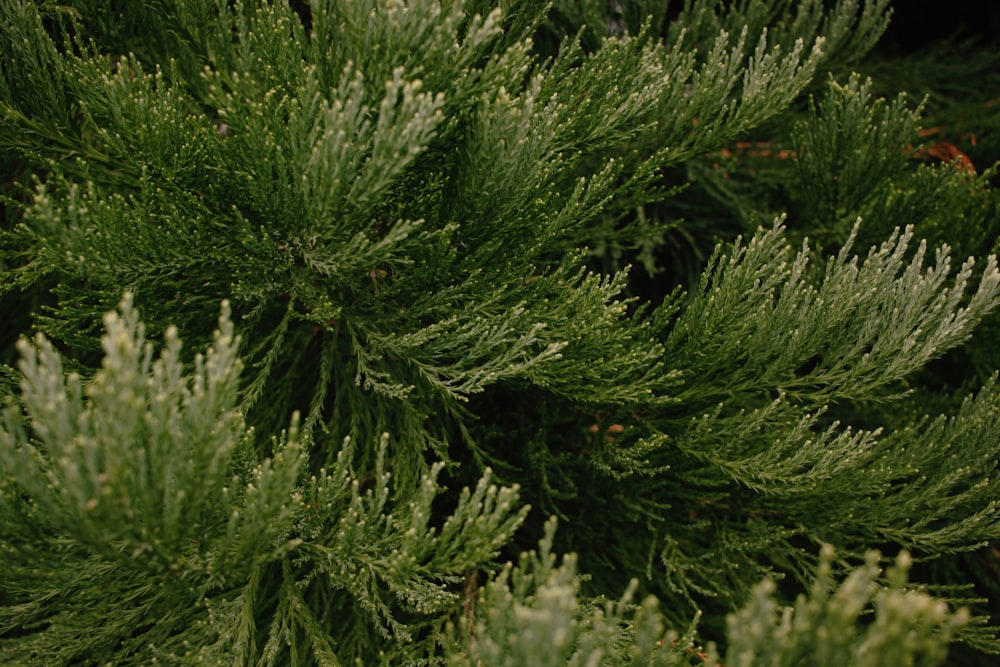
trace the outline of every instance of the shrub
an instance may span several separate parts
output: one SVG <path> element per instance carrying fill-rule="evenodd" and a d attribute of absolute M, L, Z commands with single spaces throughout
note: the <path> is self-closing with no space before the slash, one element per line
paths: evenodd
<path fill-rule="evenodd" d="M 0 2 L 0 145 L 7 166 L 0 297 L 9 313 L 3 382 L 0 650 L 19 664 L 715 664 L 919 664 L 939 664 L 953 637 L 981 653 L 999 649 L 982 595 L 998 592 L 989 545 L 1000 536 L 997 512 L 1000 396 L 988 343 L 969 339 L 1000 302 L 992 171 L 927 161 L 919 127 L 928 107 L 857 73 L 890 19 L 887 1 L 650 3 L 453 0 L 298 2 L 163 0 L 138 10 L 123 3 Z M 903 550 L 895 566 L 880 575 L 885 554 Z"/>

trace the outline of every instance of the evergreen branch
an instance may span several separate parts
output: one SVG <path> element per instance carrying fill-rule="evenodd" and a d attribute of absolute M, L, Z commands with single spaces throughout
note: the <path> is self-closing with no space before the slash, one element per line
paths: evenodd
<path fill-rule="evenodd" d="M 347 441 L 333 469 L 313 478 L 305 492 L 311 511 L 302 516 L 301 530 L 304 540 L 296 565 L 313 568 L 326 585 L 347 590 L 365 613 L 369 614 L 383 636 L 406 641 L 411 631 L 396 618 L 398 603 L 405 611 L 428 615 L 452 608 L 457 601 L 456 593 L 449 591 L 449 585 L 459 580 L 464 572 L 484 566 L 498 555 L 498 551 L 523 520 L 529 508 L 516 506 L 517 488 L 499 488 L 491 483 L 489 471 L 481 478 L 474 491 L 463 490 L 454 509 L 439 529 L 432 526 L 432 504 L 441 491 L 436 479 L 443 466 L 434 466 L 411 496 L 394 501 L 403 511 L 387 512 L 390 496 L 390 474 L 384 470 L 388 437 L 383 437 L 372 486 L 363 492 L 357 479 L 350 481 L 351 444 Z M 342 513 L 332 524 L 325 509 L 331 507 Z"/>
<path fill-rule="evenodd" d="M 25 433 L 13 408 L 9 409 L 5 463 L 34 502 L 60 521 L 59 528 L 76 535 L 87 544 L 109 556 L 150 551 L 165 559 L 161 566 L 173 569 L 181 547 L 198 534 L 204 521 L 215 514 L 206 503 L 227 475 L 228 461 L 238 443 L 239 416 L 227 402 L 231 398 L 238 372 L 232 329 L 225 311 L 215 347 L 204 357 L 198 356 L 192 385 L 180 375 L 180 343 L 175 330 L 168 331 L 165 351 L 158 362 L 152 363 L 152 347 L 144 342 L 144 333 L 131 306 L 130 298 L 125 298 L 122 318 L 112 314 L 106 320 L 104 368 L 87 387 L 87 406 L 81 379 L 72 373 L 63 385 L 61 361 L 51 344 L 42 337 L 33 345 L 21 343 L 23 381 L 21 399 L 32 419 L 31 428 L 38 445 L 20 437 L 9 440 L 11 433 Z M 193 437 L 201 446 L 180 458 L 174 454 L 177 433 Z M 111 538 L 99 526 L 111 523 L 121 532 Z M 178 479 L 197 485 L 184 489 L 175 488 Z"/>
<path fill-rule="evenodd" d="M 995 469 L 1000 446 L 995 435 L 997 418 L 997 385 L 994 377 L 975 397 L 966 398 L 956 416 L 944 416 L 889 434 L 879 448 L 879 454 L 866 467 L 880 472 L 861 475 L 862 466 L 852 477 L 859 481 L 849 516 L 831 520 L 843 531 L 861 529 L 923 553 L 946 553 L 973 549 L 983 541 L 993 540 L 998 532 Z M 872 497 L 890 499 L 894 508 L 877 519 L 864 506 Z"/>
<path fill-rule="evenodd" d="M 810 101 L 810 111 L 816 115 L 816 121 L 801 121 L 795 124 L 790 144 L 796 149 L 795 165 L 809 215 L 815 216 L 824 225 L 849 227 L 854 219 L 845 220 L 846 216 L 856 216 L 863 201 L 885 185 L 886 180 L 899 177 L 905 167 L 911 144 L 916 137 L 922 105 L 914 109 L 907 108 L 906 95 L 901 95 L 888 104 L 882 99 L 871 100 L 871 80 L 863 81 L 855 73 L 844 86 L 830 79 L 828 91 L 819 105 Z"/>
<path fill-rule="evenodd" d="M 726 652 L 724 664 L 748 667 L 766 662 L 775 665 L 811 664 L 820 665 L 881 665 L 888 656 L 904 664 L 942 664 L 947 656 L 947 644 L 968 621 L 967 610 L 951 612 L 945 603 L 920 592 L 906 589 L 911 557 L 904 551 L 887 574 L 889 586 L 881 589 L 877 583 L 880 573 L 878 553 L 868 553 L 865 565 L 851 572 L 835 591 L 832 579 L 833 548 L 825 547 L 820 562 L 819 570 L 808 597 L 800 596 L 793 608 L 780 609 L 773 599 L 775 584 L 767 580 L 756 588 L 752 599 L 745 608 L 728 618 L 730 644 Z M 873 602 L 875 619 L 862 633 L 856 621 Z"/>
<path fill-rule="evenodd" d="M 801 388 L 808 387 L 810 399 L 825 402 L 838 398 L 864 399 L 875 396 L 876 391 L 906 377 L 931 359 L 967 339 L 973 326 L 1000 303 L 1000 279 L 995 258 L 988 258 L 980 284 L 965 306 L 960 307 L 972 269 L 972 261 L 964 263 L 950 287 L 944 286 L 950 269 L 946 246 L 937 252 L 935 265 L 924 269 L 925 244 L 921 244 L 910 261 L 905 260 L 913 230 L 898 233 L 878 248 L 872 248 L 863 265 L 850 255 L 850 241 L 836 258 L 829 258 L 822 284 L 813 287 L 806 279 L 810 251 L 805 246 L 790 264 L 787 258 L 790 248 L 781 240 L 782 229 L 778 223 L 769 231 L 762 231 L 745 247 L 738 243 L 728 257 L 717 254 L 690 305 L 678 320 L 666 341 L 667 354 L 682 368 L 687 364 L 691 378 L 699 378 L 686 393 L 694 400 L 705 395 L 699 385 L 720 373 L 729 377 L 727 393 L 756 392 L 770 388 L 805 397 Z M 734 369 L 740 381 L 732 382 Z"/>
<path fill-rule="evenodd" d="M 41 655 L 48 664 L 70 664 L 86 656 L 105 656 L 119 664 L 143 664 L 151 655 L 175 663 L 192 647 L 214 664 L 228 651 L 265 664 L 342 664 L 341 647 L 331 640 L 330 609 L 315 608 L 317 590 L 302 587 L 302 580 L 331 592 L 345 589 L 372 618 L 366 627 L 402 643 L 413 635 L 410 626 L 454 607 L 458 594 L 448 589 L 468 571 L 488 567 L 529 511 L 519 503 L 517 489 L 496 487 L 487 472 L 472 491 L 466 489 L 439 528 L 434 525 L 442 464 L 435 465 L 415 489 L 398 488 L 391 494 L 387 460 L 388 436 L 382 439 L 373 479 L 363 480 L 353 471 L 351 443 L 345 443 L 333 468 L 302 482 L 303 453 L 296 424 L 273 443 L 274 456 L 258 463 L 236 405 L 240 365 L 232 324 L 224 307 L 214 345 L 203 355 L 195 355 L 191 374 L 185 376 L 176 329 L 168 329 L 164 349 L 157 359 L 127 295 L 119 314 L 108 314 L 103 368 L 87 384 L 72 373 L 65 379 L 58 354 L 44 337 L 22 345 L 21 407 L 8 405 L 0 435 L 0 459 L 4 468 L 0 546 L 10 566 L 0 578 L 0 586 L 11 600 L 0 615 L 4 649 L 32 664 Z M 113 613 L 109 589 L 134 600 L 134 610 L 107 622 L 102 632 L 70 640 L 78 625 L 55 620 L 85 604 L 95 605 L 92 618 Z M 49 570 L 52 557 L 60 558 L 69 568 Z M 186 612 L 169 611 L 179 601 Z"/>
<path fill-rule="evenodd" d="M 994 172 L 955 149 L 965 166 L 917 164 L 950 143 L 918 149 L 924 108 L 858 75 L 835 79 L 809 104 L 801 99 L 822 73 L 859 60 L 886 28 L 889 0 L 685 2 L 675 22 L 665 2 L 486 0 L 245 0 L 157 0 L 140 12 L 96 0 L 0 1 L 0 152 L 11 163 L 4 176 L 0 301 L 15 314 L 0 332 L 0 388 L 7 395 L 0 436 L 0 652 L 19 664 L 610 664 L 681 664 L 716 659 L 685 626 L 700 607 L 705 635 L 722 641 L 725 609 L 736 609 L 725 664 L 872 664 L 877 654 L 932 664 L 956 634 L 977 650 L 1000 647 L 993 629 L 904 589 L 906 557 L 880 590 L 874 555 L 834 593 L 831 552 L 816 555 L 803 545 L 835 542 L 848 563 L 876 543 L 908 547 L 930 562 L 928 588 L 978 605 L 997 594 L 997 452 L 997 381 L 957 404 L 1000 365 L 988 343 L 1000 289 L 996 259 L 952 265 L 950 255 L 986 257 L 996 243 Z M 498 559 L 527 520 L 526 533 L 546 535 L 538 551 L 498 571 Z M 528 515 L 528 503 L 564 519 L 559 536 Z M 21 372 L 12 371 L 16 337 L 30 324 L 41 333 L 20 345 Z M 777 216 L 775 225 L 727 246 L 725 239 Z M 640 586 L 664 600 L 632 602 Z M 655 281 L 628 270 L 637 258 Z"/>
<path fill-rule="evenodd" d="M 230 588 L 248 571 L 295 546 L 287 540 L 302 456 L 293 434 L 286 445 L 276 444 L 275 458 L 257 464 L 252 453 L 253 444 L 235 407 L 240 366 L 232 324 L 224 306 L 214 344 L 204 355 L 196 354 L 191 375 L 184 375 L 176 329 L 168 329 L 163 353 L 157 359 L 127 295 L 118 314 L 107 315 L 103 366 L 87 384 L 73 372 L 64 378 L 60 357 L 44 336 L 22 344 L 20 405 L 8 403 L 0 436 L 0 458 L 3 464 L 1 547 L 10 566 L 0 577 L 0 586 L 11 599 L 3 608 L 4 650 L 22 657 L 22 664 L 69 664 L 88 659 L 111 660 L 120 664 L 144 664 L 149 658 L 147 651 L 184 642 L 182 634 L 204 611 L 204 598 Z M 99 619 L 101 632 L 86 632 L 74 617 Z"/>
<path fill-rule="evenodd" d="M 948 645 L 968 621 L 968 610 L 950 611 L 946 603 L 906 587 L 912 558 L 903 551 L 881 585 L 878 552 L 869 553 L 865 564 L 849 573 L 838 586 L 833 576 L 833 549 L 827 545 L 823 549 L 808 595 L 799 596 L 793 606 L 781 607 L 776 598 L 776 585 L 769 579 L 759 583 L 746 606 L 728 616 L 728 645 L 721 663 L 715 645 L 703 651 L 696 645 L 694 624 L 683 637 L 667 627 L 654 599 L 634 604 L 635 581 L 619 601 L 589 604 L 580 601 L 575 559 L 565 557 L 559 566 L 551 550 L 554 522 L 549 522 L 538 552 L 527 553 L 516 568 L 509 565 L 482 588 L 476 602 L 475 617 L 468 625 L 454 626 L 446 648 L 450 665 L 646 665 L 719 664 L 749 666 L 758 664 L 881 665 L 889 656 L 907 664 L 943 664 Z M 874 609 L 873 625 L 861 620 Z"/>

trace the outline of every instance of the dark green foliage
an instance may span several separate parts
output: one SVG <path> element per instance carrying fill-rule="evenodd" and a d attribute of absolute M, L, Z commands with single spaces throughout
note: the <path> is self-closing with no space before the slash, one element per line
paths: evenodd
<path fill-rule="evenodd" d="M 866 61 L 887 26 L 889 2 L 638 2 L 158 0 L 139 10 L 124 2 L 0 0 L 0 149 L 4 216 L 0 226 L 0 307 L 11 314 L 0 331 L 0 388 L 8 401 L 0 437 L 0 651 L 18 664 L 699 664 L 855 664 L 940 664 L 953 637 L 982 652 L 1000 649 L 986 613 L 1000 591 L 988 546 L 1000 539 L 996 330 L 1000 277 L 995 258 L 998 204 L 988 152 L 945 163 L 960 136 L 982 131 L 987 149 L 998 106 L 953 80 L 947 61 Z M 990 55 L 967 51 L 971 75 L 991 80 Z M 908 552 L 884 578 L 873 550 Z"/>

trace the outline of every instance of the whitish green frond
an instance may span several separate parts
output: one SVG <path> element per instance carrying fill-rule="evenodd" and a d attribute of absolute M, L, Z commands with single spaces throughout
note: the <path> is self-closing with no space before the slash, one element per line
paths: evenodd
<path fill-rule="evenodd" d="M 650 598 L 637 605 L 633 602 L 634 586 L 617 602 L 581 600 L 575 560 L 567 556 L 559 566 L 551 550 L 553 521 L 537 553 L 528 553 L 517 567 L 508 566 L 480 590 L 451 630 L 451 644 L 446 646 L 450 665 L 619 665 L 645 665 L 730 664 L 748 667 L 762 665 L 789 666 L 802 664 L 856 667 L 892 664 L 943 665 L 949 645 L 968 621 L 967 610 L 951 611 L 945 602 L 906 587 L 912 558 L 904 551 L 883 578 L 878 552 L 869 553 L 865 564 L 849 572 L 838 584 L 833 575 L 834 549 L 825 546 L 817 568 L 812 574 L 808 595 L 800 595 L 793 606 L 781 606 L 772 579 L 758 583 L 748 604 L 728 617 L 727 647 L 722 659 L 711 644 L 706 651 L 697 647 L 694 624 L 683 636 L 667 627 L 655 600 Z"/>
<path fill-rule="evenodd" d="M 107 315 L 103 366 L 89 382 L 64 372 L 58 352 L 44 336 L 18 346 L 22 354 L 19 402 L 8 401 L 0 434 L 0 461 L 2 468 L 0 543 L 6 564 L 0 586 L 10 597 L 0 616 L 4 632 L 20 629 L 4 641 L 4 650 L 23 664 L 74 664 L 74 660 L 98 658 L 126 664 L 153 645 L 169 644 L 204 611 L 204 595 L 232 587 L 260 563 L 271 560 L 292 545 L 287 541 L 297 497 L 295 491 L 303 456 L 295 437 L 275 444 L 275 458 L 256 464 L 253 441 L 236 407 L 240 364 L 228 306 L 224 305 L 214 343 L 187 368 L 180 359 L 181 344 L 175 329 L 168 329 L 162 352 L 156 357 L 127 295 L 119 312 Z M 85 610 L 102 631 L 91 632 L 74 622 L 62 623 Z"/>
<path fill-rule="evenodd" d="M 819 0 L 764 2 L 722 2 L 718 0 L 686 0 L 677 21 L 671 23 L 667 32 L 667 40 L 672 42 L 683 37 L 703 44 L 721 31 L 735 33 L 745 26 L 754 34 L 766 28 L 775 36 L 777 42 L 787 47 L 798 39 L 810 40 L 818 34 L 823 40 L 824 57 L 828 67 L 855 62 L 869 52 L 886 29 L 891 13 L 888 0 L 840 0 L 835 3 L 825 3 Z"/>
<path fill-rule="evenodd" d="M 925 245 L 911 250 L 909 229 L 870 251 L 864 261 L 852 255 L 850 244 L 820 271 L 811 270 L 808 245 L 794 256 L 779 225 L 716 255 L 697 290 L 666 333 L 663 359 L 682 374 L 682 384 L 669 391 L 674 401 L 624 416 L 619 435 L 583 445 L 597 470 L 610 469 L 640 492 L 620 495 L 610 486 L 611 500 L 590 516 L 595 536 L 603 530 L 657 530 L 648 540 L 656 554 L 645 567 L 675 595 L 740 600 L 748 569 L 765 575 L 772 566 L 801 579 L 810 564 L 793 545 L 803 535 L 852 549 L 889 540 L 934 555 L 975 548 L 997 531 L 993 472 L 1000 447 L 989 433 L 994 421 L 995 392 L 992 385 L 948 426 L 888 433 L 834 418 L 846 403 L 878 400 L 905 392 L 904 380 L 933 358 L 963 341 L 978 321 L 996 307 L 1000 286 L 995 260 L 989 258 L 977 288 L 967 291 L 971 262 L 953 273 L 943 249 L 930 267 L 924 266 Z M 621 553 L 617 556 L 641 568 L 637 555 Z M 891 502 L 895 510 L 881 508 L 881 501 Z M 769 562 L 766 553 L 782 554 Z"/>
<path fill-rule="evenodd" d="M 828 55 L 827 67 L 841 67 L 860 62 L 873 48 L 888 27 L 892 13 L 889 0 L 864 0 L 862 4 L 855 0 L 839 3 L 824 17 L 821 32 L 825 41 L 824 49 Z"/>
<path fill-rule="evenodd" d="M 665 628 L 653 599 L 647 599 L 637 608 L 633 601 L 634 585 L 617 601 L 589 601 L 581 596 L 575 557 L 566 555 L 559 565 L 551 547 L 556 522 L 550 519 L 538 551 L 525 554 L 517 566 L 508 565 L 468 600 L 463 615 L 451 629 L 448 664 L 457 666 L 482 664 L 538 667 L 562 665 L 686 665 L 693 651 L 693 629 L 683 638 Z"/>
<path fill-rule="evenodd" d="M 238 410 L 238 342 L 225 304 L 213 345 L 185 367 L 176 330 L 169 328 L 162 351 L 156 355 L 128 295 L 119 312 L 107 315 L 103 366 L 89 382 L 63 371 L 58 353 L 43 336 L 22 346 L 20 403 L 9 398 L 0 435 L 0 548 L 6 561 L 0 584 L 9 602 L 0 611 L 1 648 L 23 664 L 72 664 L 89 656 L 123 665 L 148 664 L 152 658 L 182 665 L 196 657 L 208 664 L 224 664 L 226 655 L 242 656 L 238 664 L 348 664 L 377 635 L 404 646 L 458 608 L 462 582 L 477 570 L 488 569 L 528 513 L 515 488 L 496 486 L 488 471 L 473 488 L 462 490 L 445 516 L 440 516 L 442 463 L 434 466 L 414 487 L 393 478 L 387 436 L 383 438 L 371 478 L 354 472 L 354 447 L 347 441 L 333 466 L 304 480 L 304 455 L 296 423 L 272 443 L 273 456 L 258 463 L 253 440 Z M 87 631 L 83 615 L 99 624 L 100 631 Z"/>
<path fill-rule="evenodd" d="M 871 552 L 865 564 L 852 572 L 837 586 L 832 576 L 833 549 L 825 546 L 817 574 L 808 596 L 800 595 L 793 606 L 782 608 L 774 598 L 776 587 L 770 580 L 759 584 L 747 606 L 728 618 L 728 646 L 723 663 L 740 667 L 800 665 L 877 667 L 884 664 L 929 665 L 944 664 L 948 646 L 968 620 L 967 610 L 951 611 L 946 603 L 921 592 L 907 588 L 908 572 L 913 559 L 904 551 L 886 574 L 888 586 L 880 585 L 879 553 Z M 869 622 L 859 622 L 873 612 L 874 618 Z"/>
<path fill-rule="evenodd" d="M 953 277 L 947 247 L 937 250 L 933 265 L 924 267 L 925 243 L 910 252 L 911 230 L 904 230 L 870 251 L 863 261 L 852 255 L 849 242 L 836 258 L 828 258 L 822 280 L 815 284 L 807 268 L 812 254 L 806 245 L 793 258 L 778 223 L 771 230 L 759 232 L 746 246 L 739 242 L 729 254 L 717 253 L 692 300 L 666 339 L 667 356 L 680 368 L 689 369 L 691 399 L 702 400 L 717 390 L 704 391 L 706 386 L 723 387 L 728 394 L 778 391 L 823 402 L 840 398 L 863 399 L 902 379 L 969 336 L 975 324 L 1000 303 L 1000 277 L 994 257 L 988 258 L 976 290 L 966 296 L 966 286 L 972 274 L 973 260 L 967 261 Z M 710 379 L 724 376 L 728 379 L 715 385 Z"/>
<path fill-rule="evenodd" d="M 20 345 L 23 380 L 20 399 L 29 418 L 26 431 L 14 406 L 7 409 L 4 455 L 5 468 L 38 510 L 49 516 L 54 528 L 115 559 L 151 552 L 158 568 L 173 568 L 191 540 L 200 540 L 206 527 L 219 519 L 219 508 L 213 501 L 232 472 L 230 463 L 236 449 L 246 445 L 241 418 L 235 407 L 239 362 L 227 310 L 223 312 L 215 344 L 204 356 L 197 355 L 192 376 L 183 375 L 177 330 L 168 330 L 164 350 L 156 361 L 128 297 L 123 303 L 121 316 L 112 313 L 106 318 L 107 334 L 103 337 L 104 361 L 101 371 L 86 386 L 74 373 L 65 379 L 58 353 L 44 337 Z M 108 534 L 106 526 L 115 526 L 115 534 Z"/>

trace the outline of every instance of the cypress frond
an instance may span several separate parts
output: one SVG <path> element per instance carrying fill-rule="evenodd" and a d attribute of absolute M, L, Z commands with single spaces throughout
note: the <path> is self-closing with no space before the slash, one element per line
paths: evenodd
<path fill-rule="evenodd" d="M 1000 594 L 997 502 L 998 228 L 991 56 L 952 42 L 914 59 L 891 54 L 878 42 L 891 17 L 889 0 L 693 2 L 477 0 L 159 0 L 140 11 L 125 2 L 0 0 L 0 307 L 7 316 L 0 328 L 0 657 L 21 664 L 457 665 L 462 664 L 870 664 L 881 659 L 939 664 L 953 639 L 962 653 L 1000 651 L 990 609 Z M 904 549 L 895 566 L 878 555 Z"/>

